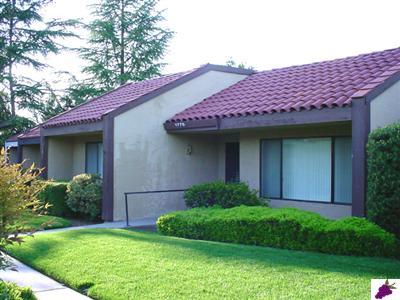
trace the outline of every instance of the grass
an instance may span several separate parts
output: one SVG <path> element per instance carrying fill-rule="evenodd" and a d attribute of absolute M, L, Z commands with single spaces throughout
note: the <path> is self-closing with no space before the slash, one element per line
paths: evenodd
<path fill-rule="evenodd" d="M 26 230 L 43 230 L 68 227 L 72 225 L 70 221 L 66 219 L 59 217 L 47 215 L 40 215 L 28 214 L 28 215 L 24 217 L 23 221 L 18 224 L 18 226 L 20 226 Z"/>
<path fill-rule="evenodd" d="M 77 290 L 87 292 L 89 296 L 98 299 L 219 299 L 223 298 L 240 299 L 370 299 L 370 279 L 375 278 L 400 278 L 400 261 L 378 258 L 368 258 L 339 256 L 223 243 L 191 240 L 163 236 L 153 233 L 120 229 L 84 229 L 39 235 L 28 239 L 21 245 L 8 246 L 7 250 L 15 257 Z"/>

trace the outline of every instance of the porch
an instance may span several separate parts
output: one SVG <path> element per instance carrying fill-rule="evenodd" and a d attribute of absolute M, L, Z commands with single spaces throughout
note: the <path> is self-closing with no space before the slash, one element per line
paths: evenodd
<path fill-rule="evenodd" d="M 83 173 L 96 173 L 102 176 L 103 172 L 103 141 L 102 132 L 92 132 L 90 133 L 84 133 L 68 135 L 48 136 L 46 137 L 47 141 L 47 176 L 49 179 L 60 180 L 69 180 L 76 175 Z"/>
<path fill-rule="evenodd" d="M 247 182 L 250 187 L 259 191 L 260 196 L 269 197 L 271 207 L 293 207 L 313 211 L 332 219 L 352 215 L 352 126 L 350 121 L 319 124 L 273 126 L 269 127 L 212 131 L 199 129 L 195 132 L 176 131 L 172 136 L 203 139 L 208 138 L 213 141 L 208 144 L 215 149 L 208 159 L 214 161 L 216 166 L 214 173 L 210 173 L 209 180 L 240 181 Z M 196 156 L 201 149 L 192 146 L 191 150 Z M 192 170 L 193 174 L 200 170 Z"/>

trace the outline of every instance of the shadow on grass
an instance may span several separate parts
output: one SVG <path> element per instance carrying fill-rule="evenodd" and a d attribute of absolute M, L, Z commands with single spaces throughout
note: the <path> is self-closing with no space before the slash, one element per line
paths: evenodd
<path fill-rule="evenodd" d="M 177 260 L 196 260 L 196 255 L 200 255 L 209 259 L 221 258 L 228 263 L 254 263 L 271 267 L 303 268 L 339 273 L 368 278 L 400 278 L 400 261 L 381 258 L 343 256 L 279 249 L 257 246 L 252 246 L 204 241 L 200 241 L 164 236 L 158 234 L 128 229 L 84 229 L 59 233 L 53 240 L 50 234 L 36 238 L 33 246 L 18 250 L 16 247 L 11 253 L 31 266 L 36 267 L 35 259 L 48 255 L 59 247 L 71 247 L 72 252 L 76 242 L 85 243 L 85 238 L 89 236 L 96 236 L 100 240 L 110 237 L 117 240 L 112 244 L 137 242 L 164 246 L 177 251 L 164 251 L 160 254 L 165 258 Z M 101 251 L 111 254 L 114 250 L 102 247 Z M 93 251 L 98 250 L 94 246 Z M 124 251 L 121 255 L 127 255 Z M 40 239 L 47 236 L 48 238 Z M 181 251 L 188 251 L 187 253 Z"/>

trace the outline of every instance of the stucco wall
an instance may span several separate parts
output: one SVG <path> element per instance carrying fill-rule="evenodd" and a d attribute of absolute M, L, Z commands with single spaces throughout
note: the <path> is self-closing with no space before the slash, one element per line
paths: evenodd
<path fill-rule="evenodd" d="M 400 82 L 398 82 L 392 86 L 377 97 L 371 101 L 370 113 L 371 123 L 371 130 L 388 125 L 393 123 L 400 122 Z"/>
<path fill-rule="evenodd" d="M 120 220 L 125 218 L 124 198 L 123 191 L 141 191 L 175 189 L 185 189 L 193 184 L 218 179 L 219 144 L 217 136 L 206 137 L 198 134 L 190 135 L 177 135 L 167 134 L 163 127 L 163 122 L 177 113 L 245 77 L 241 75 L 210 71 L 116 117 L 114 125 L 114 220 Z M 130 218 L 156 217 L 168 211 L 185 208 L 181 192 L 172 194 L 155 194 L 143 196 L 130 196 Z M 188 145 L 191 145 L 192 151 L 191 155 L 187 154 Z"/>
<path fill-rule="evenodd" d="M 70 139 L 65 137 L 48 137 L 48 179 L 64 180 L 69 180 L 72 176 L 72 144 Z"/>
<path fill-rule="evenodd" d="M 22 159 L 24 162 L 23 166 L 27 168 L 28 167 L 30 167 L 33 163 L 36 167 L 40 167 L 41 158 L 40 157 L 40 145 L 23 145 L 22 148 Z"/>
<path fill-rule="evenodd" d="M 240 133 L 240 180 L 248 183 L 250 187 L 259 191 L 260 189 L 260 140 L 268 138 L 297 137 L 305 137 L 350 136 L 351 134 L 351 126 L 349 122 L 344 124 L 309 126 L 286 127 L 274 128 L 265 128 L 264 130 L 244 131 Z M 326 204 L 309 203 L 301 202 L 276 200 L 271 202 L 271 207 L 290 206 L 297 207 L 317 212 L 323 215 L 334 218 L 342 216 L 351 215 L 351 207 L 349 206 Z"/>

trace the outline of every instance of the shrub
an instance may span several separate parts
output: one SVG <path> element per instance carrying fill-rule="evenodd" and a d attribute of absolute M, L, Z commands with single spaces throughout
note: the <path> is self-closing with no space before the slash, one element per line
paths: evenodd
<path fill-rule="evenodd" d="M 216 205 L 226 208 L 242 205 L 255 206 L 263 204 L 257 195 L 257 191 L 251 190 L 247 184 L 242 182 L 238 183 L 225 183 L 220 181 L 213 182 L 195 185 L 188 189 L 184 194 L 184 198 L 187 206 L 192 208 L 197 207 L 208 207 Z"/>
<path fill-rule="evenodd" d="M 370 135 L 367 146 L 368 174 L 367 205 L 367 218 L 388 231 L 393 233 L 400 239 L 400 124 L 396 124 L 374 130 Z"/>
<path fill-rule="evenodd" d="M 41 202 L 48 205 L 47 211 L 50 215 L 64 217 L 74 216 L 72 211 L 67 204 L 66 201 L 67 182 L 61 182 L 47 181 L 44 190 L 39 194 L 39 198 Z"/>
<path fill-rule="evenodd" d="M 94 174 L 81 174 L 74 177 L 68 185 L 67 188 L 67 204 L 71 210 L 93 220 L 99 217 L 100 213 L 101 202 L 102 194 L 102 180 L 98 175 Z"/>
<path fill-rule="evenodd" d="M 43 189 L 43 181 L 37 179 L 39 174 L 33 172 L 33 166 L 24 170 L 21 164 L 7 164 L 4 155 L 4 150 L 0 150 L 0 155 L 0 239 L 0 246 L 15 241 L 19 242 L 23 240 L 16 236 L 19 230 L 18 224 L 22 221 L 27 212 L 37 211 L 40 207 L 40 203 L 37 196 L 39 192 Z"/>
<path fill-rule="evenodd" d="M 157 220 L 157 226 L 160 233 L 167 235 L 195 239 L 207 240 L 274 247 L 294 250 L 313 251 L 335 254 L 370 256 L 384 256 L 391 257 L 395 255 L 399 249 L 394 235 L 386 232 L 378 226 L 362 218 L 350 217 L 338 220 L 329 220 L 315 213 L 289 208 L 273 209 L 266 207 L 251 207 L 241 206 L 229 209 L 211 208 L 197 208 L 186 211 L 173 212 L 162 216 Z"/>
<path fill-rule="evenodd" d="M 26 287 L 22 288 L 13 283 L 5 282 L 0 280 L 0 299 L 15 300 L 33 300 L 37 299 L 34 295 L 31 289 Z"/>

